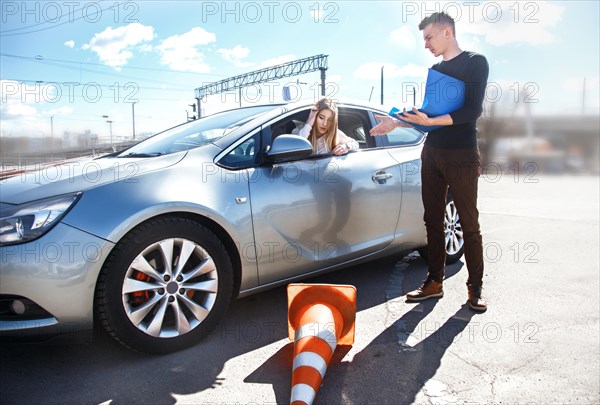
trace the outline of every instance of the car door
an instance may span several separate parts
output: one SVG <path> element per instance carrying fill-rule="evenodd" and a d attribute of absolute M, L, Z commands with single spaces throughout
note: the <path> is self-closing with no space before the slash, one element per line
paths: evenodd
<path fill-rule="evenodd" d="M 386 247 L 393 240 L 399 215 L 402 196 L 402 180 L 399 163 L 383 148 L 368 148 L 367 142 L 362 142 L 362 149 L 344 156 L 322 155 L 284 163 L 264 164 L 250 169 L 249 183 L 260 285 L 314 271 L 369 255 Z M 368 133 L 371 124 L 368 112 L 357 108 L 340 109 L 340 129 L 344 124 L 343 117 L 352 117 L 357 127 L 346 130 L 350 136 Z M 286 122 L 298 122 L 308 117 L 308 108 L 279 118 L 264 127 L 263 132 L 268 139 L 280 135 L 274 131 L 286 128 L 284 132 L 292 132 Z"/>

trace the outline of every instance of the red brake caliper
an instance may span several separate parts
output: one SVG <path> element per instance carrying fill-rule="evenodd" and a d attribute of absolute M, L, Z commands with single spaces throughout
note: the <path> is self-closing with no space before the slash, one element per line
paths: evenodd
<path fill-rule="evenodd" d="M 132 303 L 136 306 L 138 306 L 144 303 L 149 300 L 150 296 L 148 291 L 136 291 L 131 294 Z M 150 281 L 150 277 L 142 272 L 137 271 L 134 276 L 136 280 L 148 282 Z"/>

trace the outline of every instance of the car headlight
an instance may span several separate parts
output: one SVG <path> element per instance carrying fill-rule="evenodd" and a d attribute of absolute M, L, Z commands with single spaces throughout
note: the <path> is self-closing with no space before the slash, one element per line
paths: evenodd
<path fill-rule="evenodd" d="M 75 194 L 64 195 L 13 206 L 7 206 L 0 211 L 0 246 L 4 245 L 22 243 L 35 239 L 43 235 L 57 223 L 78 200 L 80 193 Z"/>

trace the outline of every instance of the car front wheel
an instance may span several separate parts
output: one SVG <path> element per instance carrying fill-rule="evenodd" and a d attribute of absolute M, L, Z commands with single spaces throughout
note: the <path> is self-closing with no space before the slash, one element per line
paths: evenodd
<path fill-rule="evenodd" d="M 216 235 L 207 228 L 191 220 L 175 217 L 154 219 L 137 227 L 123 238 L 114 248 L 104 266 L 99 279 L 96 292 L 96 307 L 98 317 L 105 329 L 117 340 L 126 346 L 139 351 L 151 353 L 167 353 L 183 349 L 197 343 L 213 329 L 223 315 L 232 299 L 233 283 L 232 265 L 226 249 Z"/>

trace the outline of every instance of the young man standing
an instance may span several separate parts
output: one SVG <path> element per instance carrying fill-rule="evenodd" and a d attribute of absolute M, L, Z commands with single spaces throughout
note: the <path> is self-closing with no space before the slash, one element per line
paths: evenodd
<path fill-rule="evenodd" d="M 421 157 L 422 198 L 424 206 L 424 220 L 427 232 L 428 248 L 428 275 L 421 287 L 407 294 L 407 301 L 418 301 L 443 296 L 443 286 L 445 259 L 445 239 L 444 216 L 448 189 L 453 196 L 463 230 L 465 258 L 468 270 L 468 303 L 473 310 L 483 312 L 488 307 L 481 294 L 484 268 L 482 240 L 478 218 L 477 201 L 477 185 L 480 172 L 480 161 L 476 135 L 476 122 L 482 111 L 489 69 L 486 58 L 482 55 L 461 50 L 456 40 L 454 20 L 447 13 L 434 13 L 420 22 L 419 28 L 423 33 L 426 48 L 436 57 L 442 56 L 442 60 L 431 68 L 465 83 L 464 106 L 454 112 L 431 118 L 413 108 L 414 114 L 403 114 L 402 119 L 408 122 L 429 126 L 445 126 L 428 133 Z M 371 130 L 371 136 L 384 135 L 398 126 L 407 126 L 400 121 L 389 116 L 380 116 L 382 122 Z"/>

